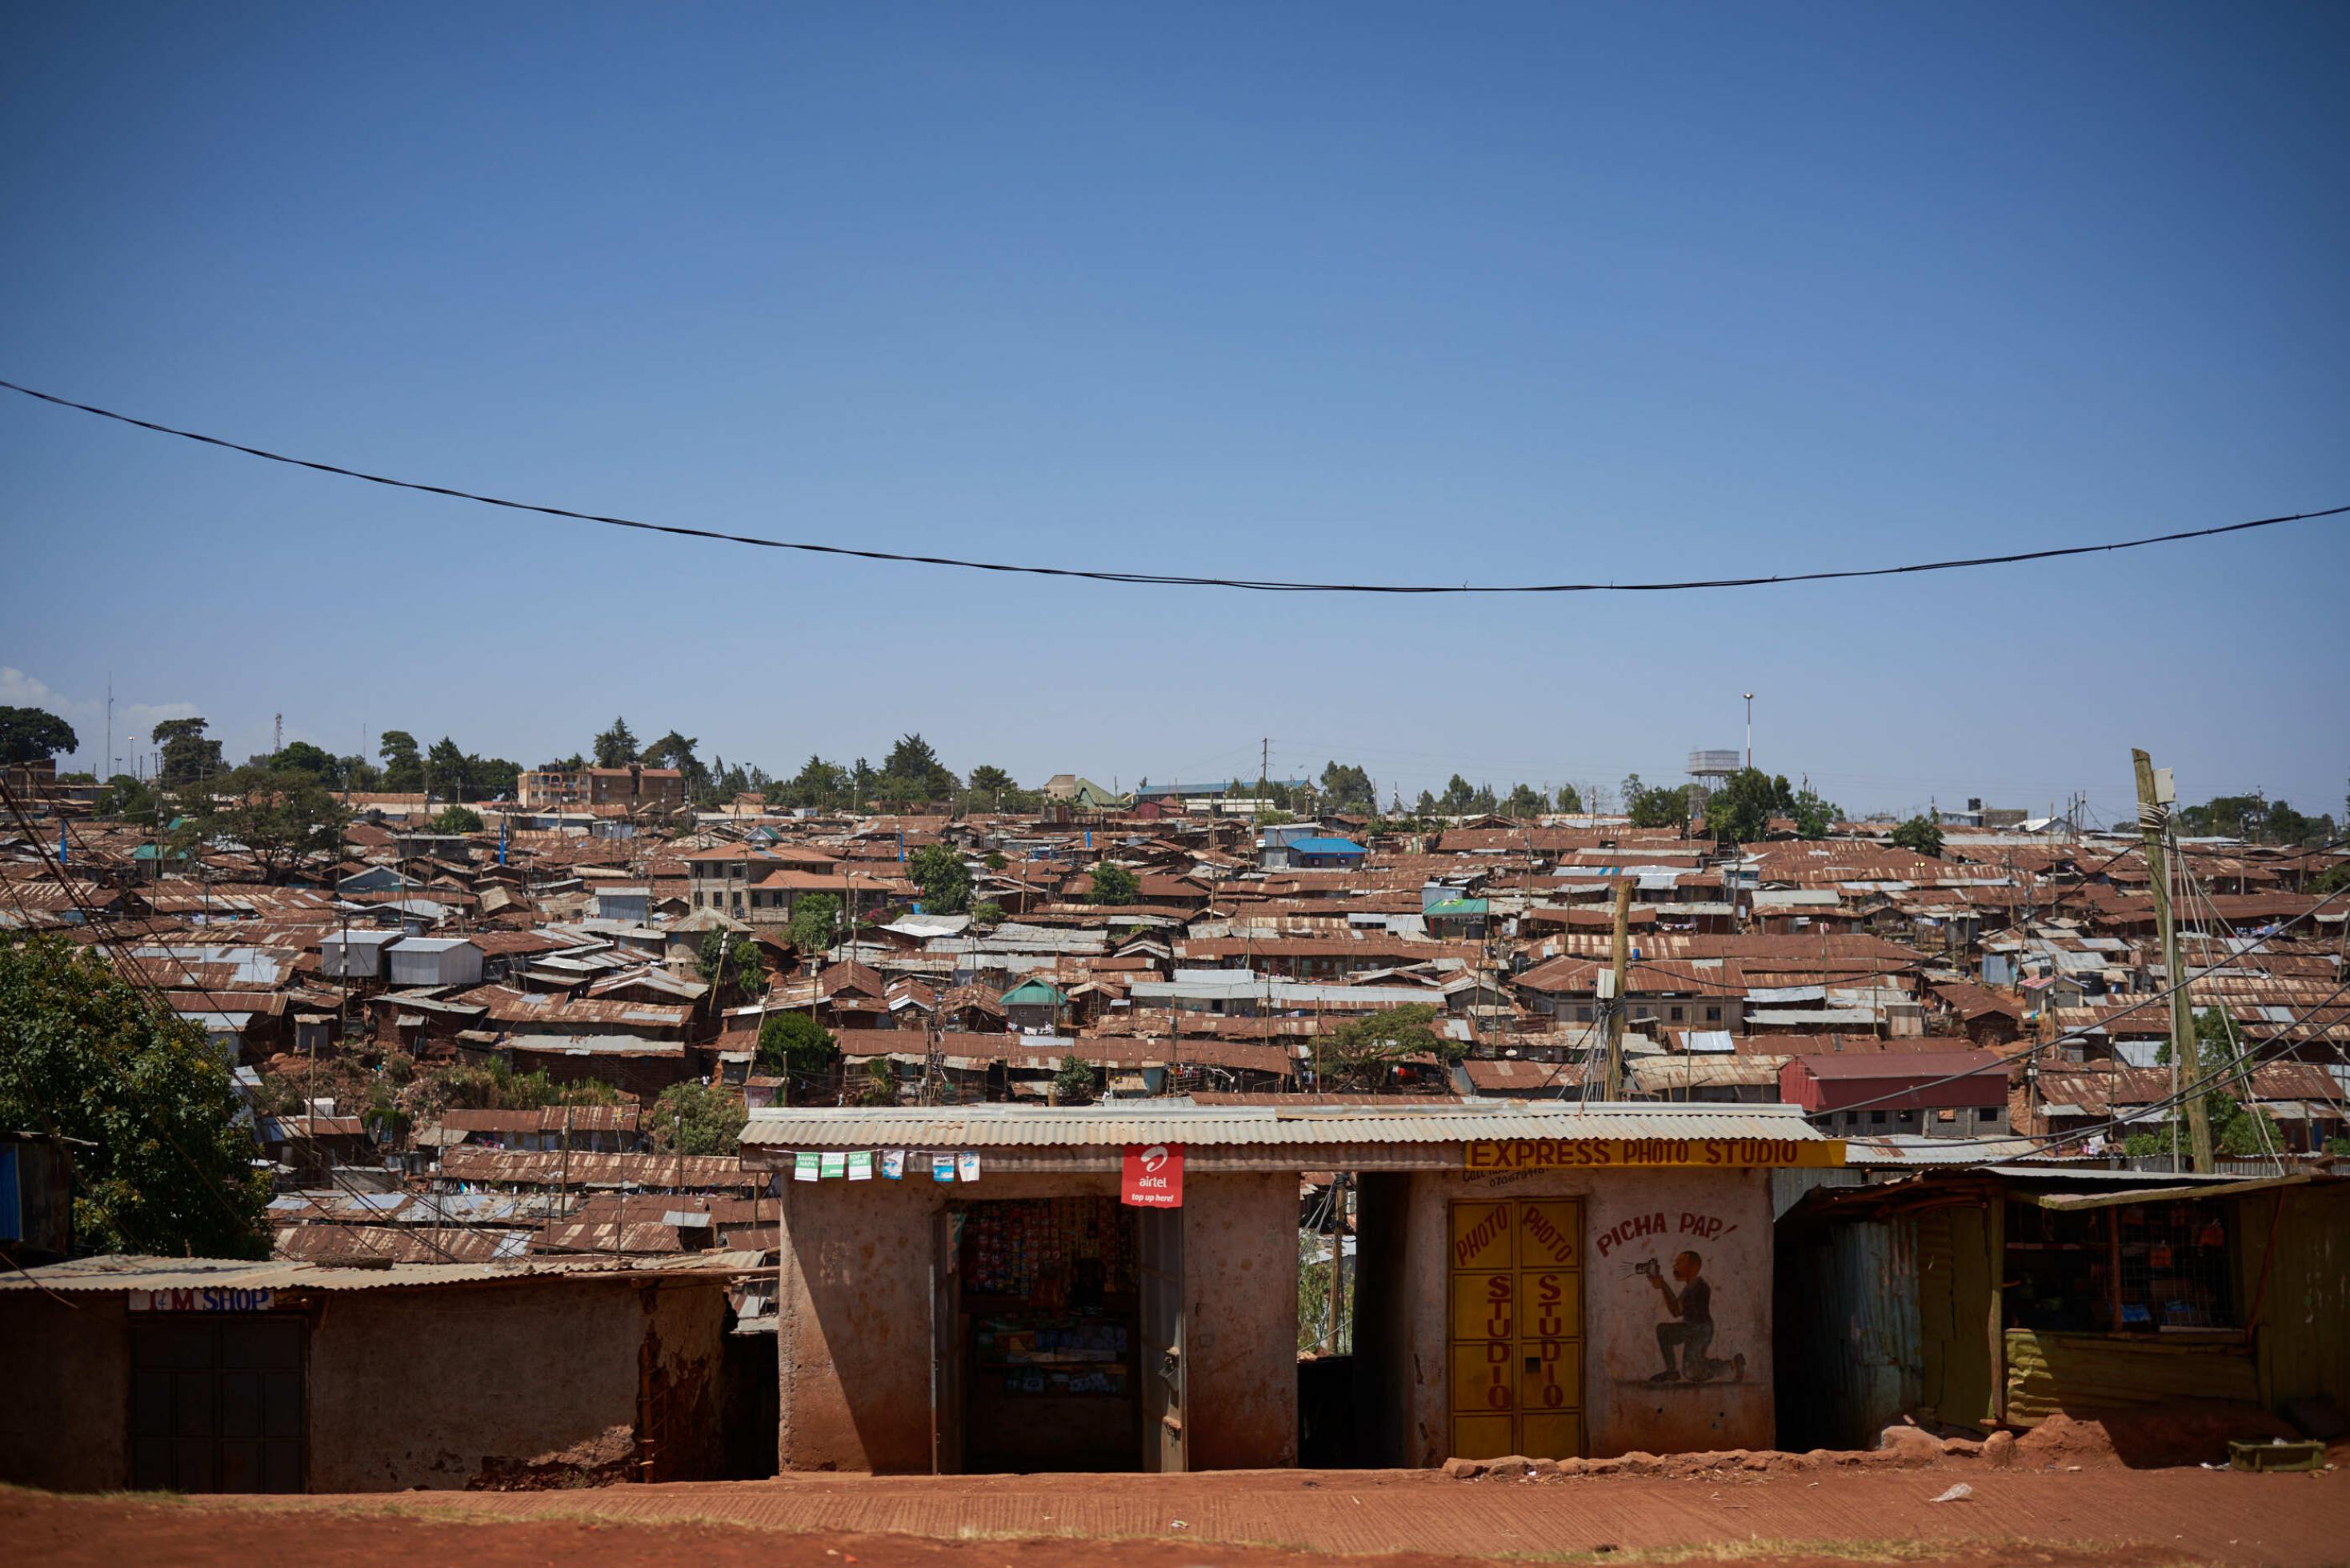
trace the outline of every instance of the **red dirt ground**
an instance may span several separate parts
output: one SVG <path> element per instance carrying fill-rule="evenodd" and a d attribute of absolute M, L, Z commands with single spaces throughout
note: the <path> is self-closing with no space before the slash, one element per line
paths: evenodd
<path fill-rule="evenodd" d="M 1365 1568 L 1441 1568 L 1492 1556 L 1636 1560 L 1641 1552 L 1777 1568 L 1874 1560 L 1966 1565 L 2204 1563 L 2340 1563 L 2350 1538 L 2350 1472 L 2270 1477 L 2191 1470 L 2006 1471 L 1950 1461 L 1927 1467 L 1459 1480 L 1427 1471 L 1231 1472 L 1201 1476 L 903 1478 L 813 1475 L 764 1482 L 627 1486 L 574 1491 L 203 1500 L 63 1497 L 0 1489 L 0 1536 L 20 1560 L 120 1567 L 125 1562 L 363 1563 L 459 1558 L 473 1568 L 584 1559 L 623 1563 L 678 1561 L 873 1568 L 1061 1568 L 1110 1563 L 1143 1568 L 1302 1568 L 1342 1552 Z M 1975 1490 L 1963 1502 L 1926 1501 L 1960 1479 Z"/>

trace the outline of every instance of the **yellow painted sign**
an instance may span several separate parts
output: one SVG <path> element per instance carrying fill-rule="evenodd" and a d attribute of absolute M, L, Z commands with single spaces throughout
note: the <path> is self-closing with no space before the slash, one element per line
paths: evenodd
<path fill-rule="evenodd" d="M 1536 1169 L 1690 1168 L 1740 1169 L 1783 1167 L 1836 1168 L 1847 1164 L 1844 1140 L 1738 1137 L 1641 1138 L 1584 1137 L 1475 1140 L 1466 1143 L 1465 1166 L 1469 1171 L 1513 1171 Z"/>
<path fill-rule="evenodd" d="M 1583 1222 L 1579 1199 L 1460 1200 L 1450 1206 L 1449 1376 L 1451 1454 L 1466 1458 L 1491 1458 L 1510 1454 L 1565 1459 L 1581 1452 Z"/>

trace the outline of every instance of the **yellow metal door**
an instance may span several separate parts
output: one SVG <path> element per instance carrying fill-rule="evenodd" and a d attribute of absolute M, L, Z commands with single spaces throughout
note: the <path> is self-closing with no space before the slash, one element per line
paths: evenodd
<path fill-rule="evenodd" d="M 1449 1237 L 1449 1390 L 1453 1457 L 1574 1457 L 1583 1451 L 1582 1402 L 1583 1289 L 1580 1199 L 1468 1199 L 1451 1205 Z"/>

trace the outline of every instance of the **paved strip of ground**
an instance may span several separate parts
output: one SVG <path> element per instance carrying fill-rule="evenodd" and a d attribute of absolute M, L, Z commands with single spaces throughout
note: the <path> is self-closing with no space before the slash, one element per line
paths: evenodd
<path fill-rule="evenodd" d="M 1991 1544 L 2027 1542 L 2110 1551 L 2115 1560 L 2308 1564 L 2342 1563 L 2350 1548 L 2350 1472 L 2265 1477 L 2189 1469 L 2007 1472 L 1944 1464 L 1923 1469 L 1831 1469 L 1811 1474 L 1453 1480 L 1426 1471 L 1235 1472 L 1197 1476 L 878 1478 L 838 1476 L 528 1493 L 444 1493 L 237 1500 L 240 1516 L 408 1511 L 419 1518 L 497 1521 L 588 1520 L 660 1528 L 702 1524 L 972 1543 L 1056 1537 L 1189 1545 L 1248 1544 L 1323 1553 L 1403 1553 L 1438 1560 L 1718 1547 L 1752 1554 L 1754 1542 L 1817 1545 L 1915 1541 L 1934 1559 L 1969 1560 Z M 1927 1501 L 1960 1480 L 1974 1489 L 1968 1500 L 1939 1504 Z M 306 1542 L 317 1519 L 304 1519 L 293 1537 Z M 1182 1561 L 1239 1561 L 1223 1553 Z"/>

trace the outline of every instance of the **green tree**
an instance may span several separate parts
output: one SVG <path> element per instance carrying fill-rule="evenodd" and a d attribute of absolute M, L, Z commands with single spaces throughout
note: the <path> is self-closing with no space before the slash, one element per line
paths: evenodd
<path fill-rule="evenodd" d="M 1705 811 L 1706 828 L 1716 836 L 1744 844 L 1763 838 L 1773 817 L 1795 814 L 1796 797 L 1785 776 L 1766 774 L 1750 766 L 1731 774 L 1708 800 Z"/>
<path fill-rule="evenodd" d="M 1574 784 L 1565 784 L 1560 786 L 1556 795 L 1557 808 L 1560 812 L 1569 814 L 1581 814 L 1585 807 L 1580 794 Z"/>
<path fill-rule="evenodd" d="M 701 978 L 716 991 L 731 987 L 754 998 L 764 992 L 767 983 L 764 963 L 757 943 L 746 937 L 715 928 L 703 933 L 696 950 L 696 970 Z"/>
<path fill-rule="evenodd" d="M 78 741 L 71 726 L 62 718 L 37 707 L 0 706 L 0 766 L 49 760 L 58 754 L 78 751 Z"/>
<path fill-rule="evenodd" d="M 396 730 L 381 732 L 379 753 L 384 762 L 383 786 L 386 791 L 396 794 L 416 794 L 425 790 L 425 777 L 423 761 L 415 738 L 409 732 Z"/>
<path fill-rule="evenodd" d="M 902 736 L 890 752 L 881 771 L 882 782 L 894 784 L 899 798 L 914 802 L 949 799 L 960 786 L 956 776 L 941 763 L 932 748 L 917 732 Z"/>
<path fill-rule="evenodd" d="M 429 825 L 432 832 L 448 836 L 484 832 L 485 823 L 479 814 L 463 805 L 452 805 L 434 816 Z"/>
<path fill-rule="evenodd" d="M 221 742 L 204 736 L 208 722 L 200 717 L 166 720 L 154 725 L 150 739 L 160 747 L 159 784 L 167 789 L 176 789 L 224 770 Z"/>
<path fill-rule="evenodd" d="M 806 1012 L 794 1012 L 770 1014 L 761 1027 L 755 1059 L 764 1071 L 785 1077 L 793 1087 L 819 1085 L 827 1082 L 840 1054 L 836 1038 Z"/>
<path fill-rule="evenodd" d="M 973 904 L 970 911 L 973 924 L 983 929 L 992 929 L 1003 923 L 1005 918 L 1005 911 L 1000 903 L 990 900 L 984 900 Z"/>
<path fill-rule="evenodd" d="M 793 904 L 786 935 L 795 951 L 804 957 L 820 958 L 828 951 L 839 934 L 841 907 L 839 898 L 830 894 L 803 894 Z"/>
<path fill-rule="evenodd" d="M 1538 816 L 1544 810 L 1544 797 L 1530 785 L 1520 783 L 1515 784 L 1502 805 L 1502 814 L 1515 819 L 1525 820 Z"/>
<path fill-rule="evenodd" d="M 1892 843 L 1921 856 L 1939 858 L 1944 846 L 1944 835 L 1938 823 L 1923 815 L 1914 815 L 1896 827 L 1890 836 Z"/>
<path fill-rule="evenodd" d="M 1650 828 L 1672 827 L 1685 829 L 1690 815 L 1685 791 L 1669 786 L 1646 786 L 1636 773 L 1624 780 L 1622 807 L 1633 827 Z"/>
<path fill-rule="evenodd" d="M 310 774 L 330 787 L 339 786 L 341 781 L 342 761 L 310 742 L 297 740 L 284 746 L 271 758 L 266 759 L 267 764 L 279 770 L 296 770 Z"/>
<path fill-rule="evenodd" d="M 432 795 L 451 800 L 463 800 L 467 780 L 465 754 L 450 737 L 445 736 L 431 747 L 424 759 L 425 789 Z"/>
<path fill-rule="evenodd" d="M 1374 784 L 1367 771 L 1358 765 L 1339 763 L 1332 760 L 1326 762 L 1319 781 L 1323 803 L 1327 810 L 1342 812 L 1366 812 L 1377 809 Z"/>
<path fill-rule="evenodd" d="M 748 1119 L 743 1096 L 723 1084 L 687 1079 L 670 1085 L 660 1093 L 645 1114 L 646 1134 L 657 1152 L 691 1156 L 730 1156 L 738 1152 L 738 1138 Z"/>
<path fill-rule="evenodd" d="M 1093 885 L 1090 901 L 1097 906 L 1132 906 L 1139 901 L 1139 882 L 1131 871 L 1112 862 L 1101 861 L 1092 868 Z"/>
<path fill-rule="evenodd" d="M 857 1090 L 856 1104 L 868 1107 L 889 1106 L 899 1103 L 898 1085 L 892 1066 L 887 1056 L 877 1056 L 868 1060 Z"/>
<path fill-rule="evenodd" d="M 2336 835 L 2336 825 L 2330 814 L 2311 817 L 2298 811 L 2283 800 L 2269 801 L 2262 794 L 2215 797 L 2201 805 L 2183 807 L 2178 814 L 2179 831 L 2186 836 L 2241 838 L 2255 843 L 2300 846 L 2327 843 Z"/>
<path fill-rule="evenodd" d="M 1019 790 L 1016 781 L 1006 770 L 993 765 L 982 764 L 972 769 L 967 781 L 969 792 L 973 795 L 987 797 L 992 807 L 1004 796 Z"/>
<path fill-rule="evenodd" d="M 1476 790 L 1457 772 L 1451 778 L 1442 794 L 1439 799 L 1439 809 L 1444 815 L 1467 815 L 1476 805 Z"/>
<path fill-rule="evenodd" d="M 968 907 L 972 881 L 959 851 L 945 844 L 932 844 L 915 851 L 907 863 L 908 876 L 921 891 L 924 912 L 947 915 L 964 911 Z"/>
<path fill-rule="evenodd" d="M 1083 1105 L 1090 1103 L 1095 1096 L 1096 1076 L 1094 1068 L 1073 1052 L 1066 1054 L 1052 1081 L 1053 1098 L 1057 1105 Z"/>
<path fill-rule="evenodd" d="M 698 739 L 685 737 L 674 729 L 645 748 L 640 759 L 646 765 L 677 768 L 688 799 L 702 806 L 712 804 L 717 793 L 710 770 L 697 756 Z"/>
<path fill-rule="evenodd" d="M 610 728 L 596 736 L 592 743 L 596 766 L 609 768 L 624 767 L 639 758 L 639 747 L 637 738 L 623 717 L 617 717 Z"/>
<path fill-rule="evenodd" d="M 51 937 L 0 940 L 0 1127 L 44 1131 L 89 1144 L 74 1151 L 74 1228 L 77 1251 L 260 1259 L 268 1256 L 270 1180 L 254 1163 L 259 1151 L 238 1116 L 243 1106 L 228 1063 L 196 1025 L 172 1015 L 97 955 Z"/>
<path fill-rule="evenodd" d="M 1326 1087 L 1373 1093 L 1392 1085 L 1395 1068 L 1417 1056 L 1427 1055 L 1447 1065 L 1466 1054 L 1467 1045 L 1446 1038 L 1432 1026 L 1439 1010 L 1430 1004 L 1409 1004 L 1348 1019 L 1324 1036 L 1316 1048 Z"/>
<path fill-rule="evenodd" d="M 98 806 L 101 815 L 133 822 L 154 823 L 157 814 L 154 794 L 144 782 L 130 774 L 120 773 L 108 782 L 107 791 Z"/>
<path fill-rule="evenodd" d="M 1794 793 L 1788 812 L 1794 821 L 1797 836 L 1802 839 L 1815 840 L 1825 838 L 1835 823 L 1843 817 L 1842 807 L 1823 798 L 1806 787 Z"/>
<path fill-rule="evenodd" d="M 463 759 L 464 797 L 473 800 L 515 799 L 518 797 L 519 764 L 503 758 L 484 758 L 469 753 Z"/>
<path fill-rule="evenodd" d="M 1424 788 L 1419 794 L 1414 807 L 1414 815 L 1423 820 L 1432 818 L 1440 814 L 1441 806 L 1436 796 Z"/>
<path fill-rule="evenodd" d="M 262 881 L 276 882 L 316 864 L 329 863 L 339 851 L 341 830 L 348 815 L 339 801 L 313 774 L 249 764 L 208 781 L 190 827 L 195 838 L 248 862 Z"/>

